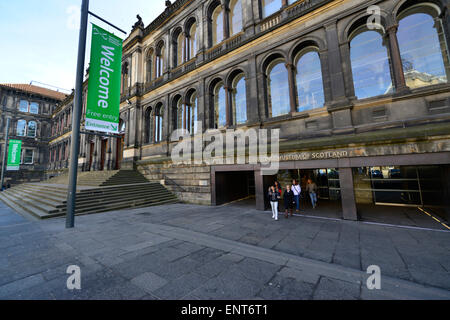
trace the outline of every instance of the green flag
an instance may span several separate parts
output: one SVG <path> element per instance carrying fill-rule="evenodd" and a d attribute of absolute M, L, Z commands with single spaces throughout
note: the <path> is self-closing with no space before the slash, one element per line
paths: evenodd
<path fill-rule="evenodd" d="M 97 26 L 92 23 L 92 32 L 91 53 L 89 73 L 88 94 L 86 112 L 86 116 L 85 129 L 90 130 L 112 133 L 118 133 L 119 118 L 120 98 L 121 63 L 122 57 L 122 40 L 114 35 Z"/>
<path fill-rule="evenodd" d="M 22 141 L 20 140 L 9 140 L 7 168 L 8 171 L 18 171 L 20 167 L 20 163 L 21 151 Z"/>

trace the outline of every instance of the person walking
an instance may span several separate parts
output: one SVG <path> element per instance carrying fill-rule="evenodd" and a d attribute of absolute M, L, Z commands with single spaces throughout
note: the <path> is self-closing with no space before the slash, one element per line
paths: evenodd
<path fill-rule="evenodd" d="M 285 218 L 288 218 L 288 210 L 290 213 L 291 218 L 293 215 L 293 210 L 295 202 L 294 201 L 294 194 L 289 185 L 287 185 L 283 195 L 284 204 L 285 212 Z"/>
<path fill-rule="evenodd" d="M 272 212 L 273 215 L 272 216 L 273 219 L 278 220 L 278 202 L 280 198 L 280 193 L 276 190 L 274 186 L 271 186 L 268 193 L 268 197 L 271 204 Z"/>
<path fill-rule="evenodd" d="M 294 200 L 296 209 L 297 214 L 298 213 L 300 209 L 300 203 L 301 187 L 295 179 L 294 179 L 292 183 L 292 187 L 291 188 L 293 192 L 294 196 Z"/>
<path fill-rule="evenodd" d="M 306 192 L 308 192 L 310 197 L 313 209 L 315 209 L 317 205 L 317 185 L 310 179 L 308 179 L 306 188 Z"/>

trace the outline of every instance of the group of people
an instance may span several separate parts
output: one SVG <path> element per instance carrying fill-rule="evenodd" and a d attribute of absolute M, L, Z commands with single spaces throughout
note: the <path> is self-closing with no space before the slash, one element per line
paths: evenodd
<path fill-rule="evenodd" d="M 300 206 L 300 202 L 302 191 L 300 184 L 295 179 L 292 181 L 292 185 L 287 185 L 283 193 L 283 198 L 285 213 L 285 218 L 292 217 L 294 208 L 297 213 L 301 210 Z M 278 221 L 279 203 L 281 199 L 282 191 L 280 184 L 276 180 L 274 185 L 270 186 L 268 192 L 268 197 L 271 205 L 272 211 L 272 218 Z M 311 201 L 312 207 L 315 209 L 317 205 L 317 185 L 309 178 L 305 190 L 309 194 Z"/>

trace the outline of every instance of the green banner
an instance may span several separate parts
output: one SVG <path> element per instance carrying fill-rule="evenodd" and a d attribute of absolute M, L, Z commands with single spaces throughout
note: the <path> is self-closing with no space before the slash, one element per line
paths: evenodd
<path fill-rule="evenodd" d="M 119 118 L 121 74 L 122 46 L 122 40 L 114 35 L 97 26 L 92 23 L 92 33 L 91 52 L 89 72 L 88 94 L 86 112 L 86 116 L 85 129 L 110 133 L 118 133 Z"/>
<path fill-rule="evenodd" d="M 7 170 L 10 171 L 18 171 L 20 167 L 21 150 L 22 142 L 21 140 L 9 140 L 8 156 L 7 165 Z"/>

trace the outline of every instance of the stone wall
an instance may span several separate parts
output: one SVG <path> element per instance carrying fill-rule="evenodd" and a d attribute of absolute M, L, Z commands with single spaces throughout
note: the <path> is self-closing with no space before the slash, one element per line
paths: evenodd
<path fill-rule="evenodd" d="M 155 182 L 160 182 L 177 195 L 181 202 L 206 205 L 211 205 L 211 170 L 210 166 L 192 166 L 194 165 L 185 166 L 175 165 L 169 162 L 159 163 L 153 163 L 140 161 L 137 165 L 137 169 L 149 180 Z"/>

